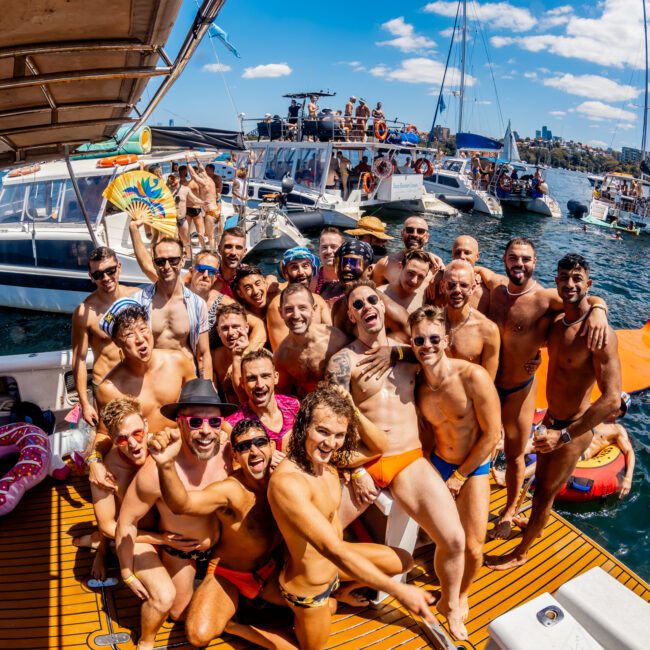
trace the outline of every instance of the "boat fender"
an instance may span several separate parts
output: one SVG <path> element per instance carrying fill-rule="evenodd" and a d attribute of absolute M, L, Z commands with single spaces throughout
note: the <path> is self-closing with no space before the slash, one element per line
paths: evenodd
<path fill-rule="evenodd" d="M 414 171 L 427 177 L 432 175 L 434 171 L 434 167 L 431 161 L 425 158 L 419 158 L 414 165 Z"/>
<path fill-rule="evenodd" d="M 104 158 L 99 159 L 97 163 L 97 167 L 101 168 L 105 168 L 117 166 L 123 166 L 128 165 L 134 163 L 138 161 L 138 155 L 134 154 L 122 154 L 124 155 L 111 156 Z"/>
<path fill-rule="evenodd" d="M 388 135 L 388 129 L 385 121 L 381 120 L 374 123 L 374 130 L 375 138 L 380 141 L 385 141 Z"/>
<path fill-rule="evenodd" d="M 372 169 L 374 175 L 380 180 L 384 180 L 390 177 L 393 173 L 393 166 L 391 162 L 387 159 L 383 157 L 379 157 L 373 162 Z"/>
<path fill-rule="evenodd" d="M 19 456 L 17 463 L 0 479 L 0 516 L 7 514 L 14 509 L 26 491 L 41 482 L 46 477 L 51 453 L 51 449 L 48 436 L 43 430 L 31 424 L 25 423 L 17 423 L 0 426 L 0 457 L 18 452 Z"/>
<path fill-rule="evenodd" d="M 368 172 L 364 172 L 361 177 L 361 182 L 363 191 L 367 194 L 371 193 L 374 187 L 374 180 L 372 175 Z"/>

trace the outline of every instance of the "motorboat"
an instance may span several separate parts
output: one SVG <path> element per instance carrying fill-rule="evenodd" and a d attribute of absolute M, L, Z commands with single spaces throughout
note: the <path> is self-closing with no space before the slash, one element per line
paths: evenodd
<path fill-rule="evenodd" d="M 616 172 L 612 172 L 605 175 L 600 187 L 594 188 L 588 212 L 582 219 L 583 222 L 601 227 L 633 234 L 650 234 L 650 182 L 642 178 L 636 178 L 632 175 Z"/>

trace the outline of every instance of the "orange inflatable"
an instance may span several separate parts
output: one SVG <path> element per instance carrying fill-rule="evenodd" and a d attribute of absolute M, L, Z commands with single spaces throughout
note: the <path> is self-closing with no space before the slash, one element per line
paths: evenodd
<path fill-rule="evenodd" d="M 628 393 L 634 393 L 650 388 L 650 318 L 642 328 L 634 330 L 616 330 L 618 341 L 618 348 L 622 369 L 622 390 Z M 548 369 L 548 355 L 545 347 L 542 351 L 542 362 L 536 374 L 538 383 L 537 388 L 536 407 L 543 410 L 548 406 L 546 398 L 546 381 Z M 592 402 L 600 396 L 600 392 L 595 385 L 591 398 Z"/>

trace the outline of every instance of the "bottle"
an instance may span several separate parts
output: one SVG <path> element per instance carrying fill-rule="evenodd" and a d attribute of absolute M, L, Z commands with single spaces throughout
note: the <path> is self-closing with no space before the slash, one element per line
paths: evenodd
<path fill-rule="evenodd" d="M 545 425 L 540 423 L 534 429 L 533 434 L 533 438 L 536 439 L 547 434 L 548 429 Z"/>

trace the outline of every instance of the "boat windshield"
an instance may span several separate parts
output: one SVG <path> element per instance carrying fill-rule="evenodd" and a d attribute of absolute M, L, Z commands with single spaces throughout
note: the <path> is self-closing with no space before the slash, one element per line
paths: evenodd
<path fill-rule="evenodd" d="M 445 170 L 454 172 L 459 173 L 461 172 L 465 161 L 452 160 L 448 160 L 443 162 L 442 168 Z"/>
<path fill-rule="evenodd" d="M 328 168 L 327 150 L 324 148 L 307 148 L 296 151 L 297 156 L 294 179 L 297 184 L 310 188 L 320 189 L 324 175 Z"/>
<path fill-rule="evenodd" d="M 292 148 L 277 148 L 268 150 L 264 174 L 264 179 L 271 180 L 281 181 L 287 173 L 291 176 L 294 161 L 296 154 L 296 150 Z"/>
<path fill-rule="evenodd" d="M 21 223 L 25 221 L 31 221 L 55 223 L 84 223 L 84 219 L 71 183 L 71 179 L 53 179 L 53 180 L 14 184 L 5 184 L 0 191 L 0 224 Z M 112 177 L 109 175 L 78 178 L 79 188 L 88 213 L 94 223 L 102 206 L 103 200 L 102 193 Z"/>

